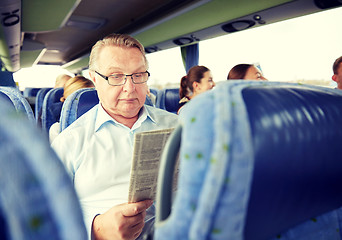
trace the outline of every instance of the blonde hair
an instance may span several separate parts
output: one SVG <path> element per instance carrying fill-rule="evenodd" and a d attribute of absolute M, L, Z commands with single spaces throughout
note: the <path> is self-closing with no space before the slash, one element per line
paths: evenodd
<path fill-rule="evenodd" d="M 70 79 L 65 83 L 63 97 L 61 97 L 60 101 L 63 102 L 64 102 L 67 97 L 74 92 L 79 89 L 84 88 L 90 88 L 94 87 L 94 83 L 90 80 L 82 76 L 77 76 Z"/>
<path fill-rule="evenodd" d="M 65 83 L 71 78 L 72 78 L 72 77 L 66 74 L 62 74 L 58 76 L 57 77 L 55 83 L 55 88 L 64 87 Z"/>
<path fill-rule="evenodd" d="M 129 48 L 137 48 L 142 54 L 143 55 L 146 66 L 148 69 L 148 63 L 145 55 L 145 51 L 143 46 L 139 41 L 132 37 L 128 35 L 122 34 L 111 34 L 100 40 L 96 42 L 96 43 L 92 48 L 89 60 L 89 69 L 94 71 L 94 70 L 98 69 L 97 63 L 99 55 L 102 49 L 106 46 L 115 46 Z"/>

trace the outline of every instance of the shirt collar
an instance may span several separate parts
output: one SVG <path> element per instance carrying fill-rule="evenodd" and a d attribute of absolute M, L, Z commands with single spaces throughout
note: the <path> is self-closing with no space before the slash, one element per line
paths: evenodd
<path fill-rule="evenodd" d="M 95 123 L 95 132 L 99 130 L 103 124 L 104 124 L 107 122 L 111 122 L 116 125 L 120 125 L 124 127 L 127 127 L 122 124 L 118 122 L 114 119 L 105 111 L 100 102 L 98 109 L 97 115 Z M 141 108 L 141 109 L 139 113 L 139 117 L 137 121 L 134 124 L 131 130 L 133 130 L 141 126 L 141 125 L 146 119 L 150 119 L 151 121 L 155 123 L 156 122 L 150 111 L 147 109 L 145 105 Z"/>

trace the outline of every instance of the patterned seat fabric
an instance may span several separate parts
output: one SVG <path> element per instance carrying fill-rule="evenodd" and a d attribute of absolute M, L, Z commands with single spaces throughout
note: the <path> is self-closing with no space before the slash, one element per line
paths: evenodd
<path fill-rule="evenodd" d="M 27 100 L 26 100 L 22 94 L 17 88 L 9 87 L 0 87 L 0 92 L 1 92 L 7 96 L 12 102 L 17 112 L 23 114 L 32 122 L 36 121 L 35 120 L 32 108 L 31 107 Z"/>
<path fill-rule="evenodd" d="M 28 120 L 21 115 L 18 115 L 14 109 L 10 107 L 4 102 L 0 102 L 0 150 L 1 154 L 0 159 L 1 166 L 0 171 L 0 239 L 30 239 L 35 240 L 44 239 L 76 239 L 85 240 L 87 236 L 79 203 L 71 181 L 62 164 L 56 155 L 35 125 L 29 124 Z"/>
<path fill-rule="evenodd" d="M 8 95 L 9 94 L 3 93 L 5 92 L 0 91 L 1 101 L 6 102 L 8 103 L 9 107 L 13 107 L 15 109 L 14 103 L 12 101 Z"/>
<path fill-rule="evenodd" d="M 160 194 L 160 189 L 170 189 L 171 181 L 159 181 L 156 222 L 155 239 L 257 239 L 341 239 L 342 209 L 342 192 L 338 190 L 342 181 L 342 149 L 339 145 L 342 141 L 342 113 L 340 109 L 342 105 L 342 95 L 339 90 L 285 83 L 251 81 L 229 81 L 219 85 L 213 90 L 204 93 L 192 100 L 185 107 L 180 116 L 181 127 L 180 169 L 177 194 L 170 211 L 168 194 Z M 168 156 L 173 154 L 166 149 L 160 166 L 167 166 Z M 170 170 L 160 171 L 160 179 L 164 179 L 164 173 Z"/>
<path fill-rule="evenodd" d="M 92 88 L 84 88 L 76 91 L 68 96 L 63 105 L 60 121 L 60 131 L 62 131 L 72 123 L 79 117 L 89 110 L 94 106 L 99 103 L 98 95 L 96 90 Z"/>

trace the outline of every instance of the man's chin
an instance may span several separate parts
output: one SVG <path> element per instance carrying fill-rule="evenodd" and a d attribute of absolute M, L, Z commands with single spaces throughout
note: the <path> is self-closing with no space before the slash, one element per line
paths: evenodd
<path fill-rule="evenodd" d="M 141 108 L 141 106 L 136 106 L 134 107 L 129 107 L 122 110 L 121 113 L 122 116 L 128 118 L 133 118 L 137 116 L 138 115 Z"/>

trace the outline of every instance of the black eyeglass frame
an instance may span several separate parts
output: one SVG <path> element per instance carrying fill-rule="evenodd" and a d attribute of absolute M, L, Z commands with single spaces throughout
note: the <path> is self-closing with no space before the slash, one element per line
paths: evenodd
<path fill-rule="evenodd" d="M 110 86 L 120 86 L 124 85 L 127 81 L 127 77 L 131 77 L 132 82 L 135 84 L 141 84 L 147 82 L 149 77 L 150 77 L 150 73 L 146 70 L 145 72 L 141 72 L 133 73 L 129 75 L 123 74 L 121 75 L 125 75 L 124 82 L 122 84 L 118 84 L 114 85 L 109 83 L 109 77 L 114 76 L 116 75 L 112 75 L 106 76 L 100 73 L 95 70 L 94 72 L 96 73 L 106 80 Z M 139 82 L 139 83 L 134 82 L 133 75 L 138 74 L 144 74 L 142 73 L 147 73 L 148 75 L 147 80 L 143 82 Z"/>

